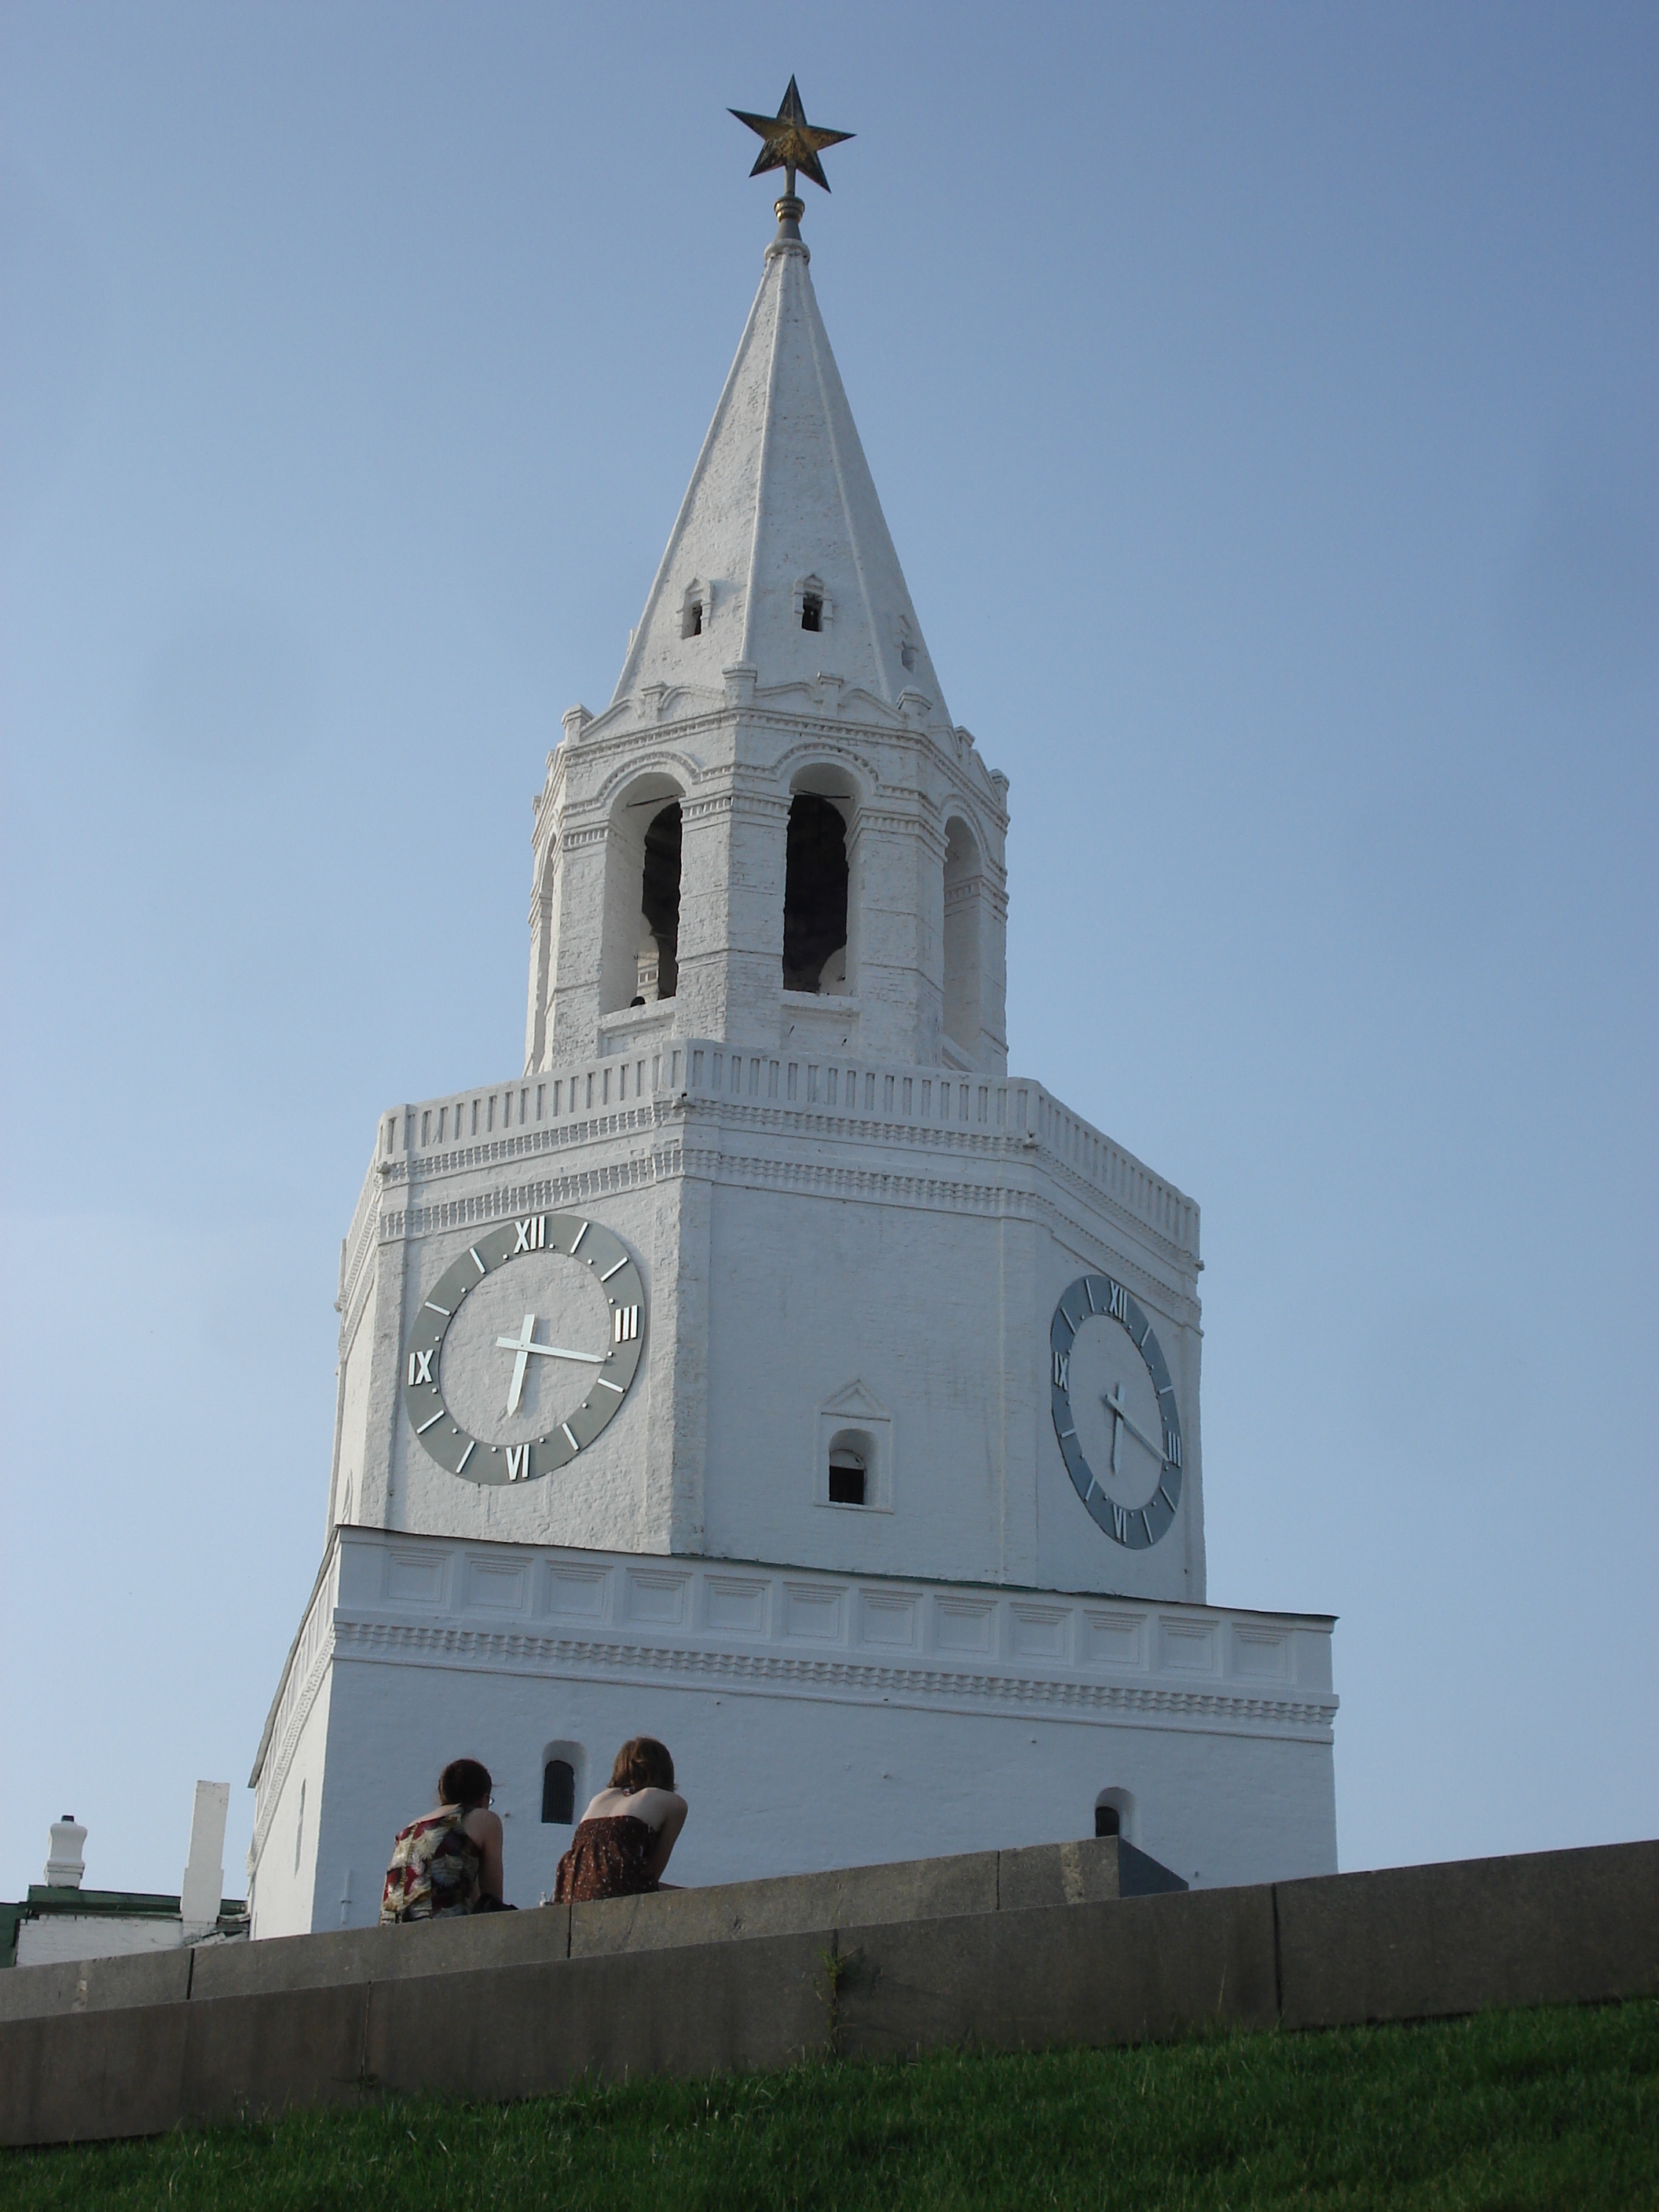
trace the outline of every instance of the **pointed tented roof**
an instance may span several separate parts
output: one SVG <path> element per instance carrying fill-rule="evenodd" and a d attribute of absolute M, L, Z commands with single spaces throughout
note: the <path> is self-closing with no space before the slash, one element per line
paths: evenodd
<path fill-rule="evenodd" d="M 761 286 L 617 688 L 614 703 L 650 684 L 720 694 L 724 667 L 752 664 L 760 690 L 839 677 L 844 698 L 860 690 L 894 710 L 906 690 L 924 694 L 936 719 L 949 720 L 816 301 L 805 246 L 781 234 L 768 249 Z M 823 603 L 821 630 L 803 628 L 803 599 L 811 594 Z M 704 630 L 688 636 L 687 604 L 701 592 Z"/>

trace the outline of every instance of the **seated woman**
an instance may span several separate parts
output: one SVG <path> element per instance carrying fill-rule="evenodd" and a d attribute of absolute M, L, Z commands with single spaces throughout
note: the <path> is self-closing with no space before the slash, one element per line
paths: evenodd
<path fill-rule="evenodd" d="M 494 1784 L 487 1768 L 473 1759 L 459 1759 L 445 1766 L 438 1786 L 439 1808 L 398 1832 L 384 1886 L 380 1920 L 384 1926 L 503 1909 L 502 1821 L 489 1808 Z"/>
<path fill-rule="evenodd" d="M 588 1901 L 656 1891 L 688 1813 L 686 1801 L 675 1792 L 673 1761 L 665 1745 L 654 1739 L 639 1736 L 625 1742 L 616 1757 L 611 1784 L 592 1798 L 556 1871 L 555 1902 Z"/>

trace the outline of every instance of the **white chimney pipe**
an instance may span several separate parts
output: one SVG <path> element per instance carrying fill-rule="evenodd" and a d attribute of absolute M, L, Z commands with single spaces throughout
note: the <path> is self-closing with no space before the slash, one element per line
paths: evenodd
<path fill-rule="evenodd" d="M 45 1869 L 45 1881 L 48 1886 L 80 1888 L 84 1873 L 83 1846 L 88 1832 L 85 1826 L 76 1822 L 73 1814 L 65 1814 L 60 1821 L 51 1824 L 49 1856 Z"/>
<path fill-rule="evenodd" d="M 230 1792 L 230 1784 L 198 1780 L 195 1790 L 188 1861 L 183 1878 L 180 1905 L 184 1939 L 187 1943 L 210 1930 L 217 1922 L 223 1891 L 222 1856 Z"/>

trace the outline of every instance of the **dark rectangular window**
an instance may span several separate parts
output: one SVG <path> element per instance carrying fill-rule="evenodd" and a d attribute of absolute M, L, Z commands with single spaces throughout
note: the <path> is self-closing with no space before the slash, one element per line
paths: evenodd
<path fill-rule="evenodd" d="M 804 595 L 802 606 L 801 626 L 805 631 L 820 632 L 822 629 L 823 601 L 821 596 L 810 592 Z"/>
<path fill-rule="evenodd" d="M 866 1502 L 866 1472 L 861 1467 L 832 1464 L 829 1470 L 829 1496 L 830 1503 L 863 1506 Z"/>

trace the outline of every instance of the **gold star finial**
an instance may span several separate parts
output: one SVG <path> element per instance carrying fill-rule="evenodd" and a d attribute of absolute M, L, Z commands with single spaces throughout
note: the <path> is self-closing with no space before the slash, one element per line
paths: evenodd
<path fill-rule="evenodd" d="M 823 129 L 809 125 L 793 75 L 775 118 L 736 110 L 727 111 L 761 137 L 763 143 L 750 175 L 756 176 L 782 167 L 786 172 L 786 197 L 794 198 L 797 168 L 828 193 L 830 188 L 817 155 L 823 149 L 848 139 L 856 134 Z"/>

